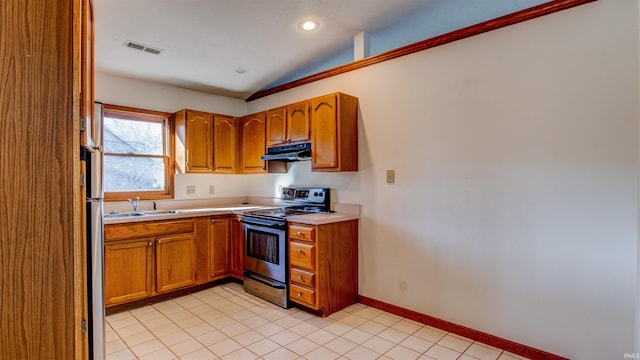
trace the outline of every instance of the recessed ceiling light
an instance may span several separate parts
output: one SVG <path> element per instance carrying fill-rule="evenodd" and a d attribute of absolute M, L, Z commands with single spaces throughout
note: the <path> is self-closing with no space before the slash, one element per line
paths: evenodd
<path fill-rule="evenodd" d="M 236 73 L 241 74 L 245 73 L 246 71 L 246 69 L 242 67 L 239 67 L 235 69 Z"/>
<path fill-rule="evenodd" d="M 319 25 L 318 21 L 314 20 L 307 19 L 300 22 L 299 25 L 300 28 L 306 31 L 311 31 L 317 28 Z"/>

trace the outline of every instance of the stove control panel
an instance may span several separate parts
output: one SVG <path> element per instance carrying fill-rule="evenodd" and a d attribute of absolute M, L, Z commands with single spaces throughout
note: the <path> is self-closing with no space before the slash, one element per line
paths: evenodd
<path fill-rule="evenodd" d="M 307 203 L 328 203 L 329 195 L 329 189 L 327 188 L 294 187 L 286 187 L 282 189 L 281 200 L 287 201 L 291 201 Z"/>

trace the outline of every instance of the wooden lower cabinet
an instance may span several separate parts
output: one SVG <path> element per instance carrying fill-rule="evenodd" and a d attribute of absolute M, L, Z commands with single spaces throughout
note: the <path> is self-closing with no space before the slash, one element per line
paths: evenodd
<path fill-rule="evenodd" d="M 153 264 L 153 250 L 154 238 L 142 238 L 140 239 L 119 241 L 110 243 L 105 243 L 105 284 L 104 291 L 106 306 L 136 300 L 151 296 L 153 293 L 152 278 Z"/>
<path fill-rule="evenodd" d="M 119 224 L 105 225 L 105 276 L 105 305 L 109 306 L 138 300 L 161 293 L 195 285 L 195 256 L 194 219 L 169 221 L 153 221 L 128 224 Z"/>
<path fill-rule="evenodd" d="M 156 288 L 158 293 L 166 292 L 185 287 L 195 285 L 195 266 L 194 235 L 191 233 L 160 237 L 156 239 Z"/>
<path fill-rule="evenodd" d="M 230 275 L 238 279 L 243 279 L 244 265 L 244 255 L 245 251 L 243 227 L 240 215 L 232 217 L 230 220 L 231 224 L 230 259 Z"/>
<path fill-rule="evenodd" d="M 230 269 L 230 246 L 231 222 L 229 218 L 210 218 L 209 246 L 210 256 L 209 255 L 210 264 L 209 268 L 210 270 L 209 275 L 210 279 L 215 279 L 224 276 L 226 276 Z"/>
<path fill-rule="evenodd" d="M 295 223 L 289 223 L 290 295 L 290 300 L 318 312 L 323 316 L 327 316 L 357 302 L 358 288 L 358 220 L 351 220 L 342 222 L 318 225 L 311 225 Z"/>

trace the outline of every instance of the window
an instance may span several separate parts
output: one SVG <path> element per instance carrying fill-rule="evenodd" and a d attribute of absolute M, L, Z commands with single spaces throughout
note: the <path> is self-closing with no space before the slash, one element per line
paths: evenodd
<path fill-rule="evenodd" d="M 174 166 L 170 142 L 172 129 L 171 114 L 167 113 L 110 105 L 104 105 L 104 150 L 104 184 L 105 200 L 122 200 L 139 196 L 144 199 L 172 198 Z"/>

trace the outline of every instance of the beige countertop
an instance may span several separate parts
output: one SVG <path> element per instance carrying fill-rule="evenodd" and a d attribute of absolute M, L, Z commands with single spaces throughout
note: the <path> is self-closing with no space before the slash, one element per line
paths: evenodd
<path fill-rule="evenodd" d="M 147 221 L 166 220 L 206 216 L 243 214 L 245 211 L 269 208 L 274 206 L 248 205 L 244 204 L 238 205 L 200 208 L 168 210 L 160 210 L 156 212 L 150 211 L 146 211 L 140 212 L 144 215 L 134 215 L 130 213 L 121 213 L 122 215 L 118 217 L 108 217 L 110 214 L 105 214 L 104 225 Z M 344 221 L 359 219 L 359 213 L 336 212 L 330 213 L 321 213 L 291 216 L 287 217 L 287 222 L 293 222 L 314 225 L 318 225 Z"/>
<path fill-rule="evenodd" d="M 355 220 L 360 218 L 359 214 L 347 213 L 340 213 L 334 212 L 332 213 L 320 213 L 300 215 L 295 215 L 287 217 L 287 221 L 290 223 L 300 223 L 314 225 L 318 225 L 339 222 L 351 220 Z"/>
<path fill-rule="evenodd" d="M 143 215 L 139 215 L 123 216 L 127 213 L 122 213 L 123 217 L 116 217 L 108 218 L 109 214 L 105 214 L 104 221 L 104 225 L 148 221 L 175 219 L 197 217 L 203 216 L 226 215 L 242 214 L 246 211 L 267 208 L 267 206 L 253 205 L 237 205 L 235 206 L 227 206 L 187 209 L 181 209 L 171 210 L 176 212 L 167 213 L 168 210 L 160 210 L 160 213 L 151 211 L 143 211 Z"/>

